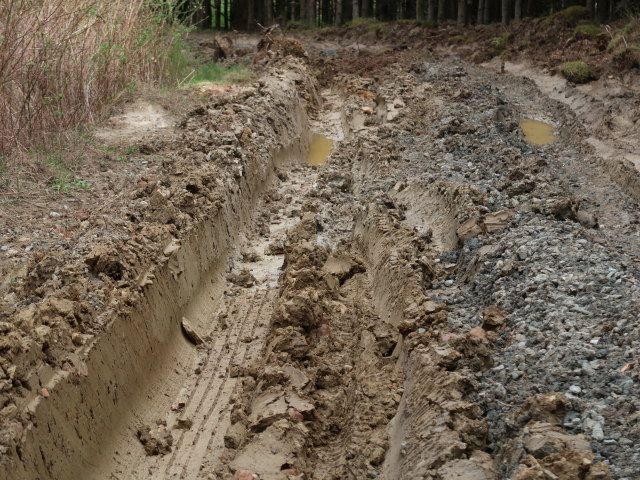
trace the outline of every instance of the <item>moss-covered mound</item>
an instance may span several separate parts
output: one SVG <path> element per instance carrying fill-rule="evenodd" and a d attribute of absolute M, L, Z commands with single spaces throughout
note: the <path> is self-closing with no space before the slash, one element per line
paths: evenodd
<path fill-rule="evenodd" d="M 565 78 L 569 81 L 577 84 L 586 83 L 592 79 L 592 74 L 590 66 L 586 63 L 581 61 L 572 61 L 564 63 L 561 67 L 561 72 Z"/>

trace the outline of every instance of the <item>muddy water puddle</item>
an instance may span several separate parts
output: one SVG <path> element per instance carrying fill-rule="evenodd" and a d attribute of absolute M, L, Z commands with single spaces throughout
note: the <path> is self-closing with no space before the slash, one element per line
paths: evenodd
<path fill-rule="evenodd" d="M 525 139 L 530 143 L 537 145 L 546 145 L 559 139 L 554 133 L 554 128 L 548 124 L 540 121 L 524 118 L 520 119 L 520 125 L 524 134 Z"/>
<path fill-rule="evenodd" d="M 325 164 L 335 141 L 323 135 L 313 133 L 307 159 L 307 163 L 314 165 L 321 165 Z"/>

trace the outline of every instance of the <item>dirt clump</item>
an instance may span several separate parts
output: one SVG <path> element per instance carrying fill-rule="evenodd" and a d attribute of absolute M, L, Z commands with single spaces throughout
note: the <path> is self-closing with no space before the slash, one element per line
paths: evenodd
<path fill-rule="evenodd" d="M 380 466 L 387 448 L 384 429 L 399 400 L 398 385 L 401 380 L 393 370 L 389 356 L 395 342 L 392 329 L 379 323 L 367 304 L 367 298 L 352 296 L 366 284 L 362 262 L 346 251 L 333 253 L 317 245 L 318 221 L 314 213 L 307 213 L 288 234 L 281 290 L 272 320 L 273 326 L 266 353 L 267 368 L 257 374 L 253 388 L 245 390 L 240 396 L 244 401 L 234 404 L 232 432 L 245 432 L 245 437 L 240 439 L 235 435 L 227 439 L 231 468 L 244 468 L 260 473 L 261 478 L 275 478 L 281 470 L 288 469 L 339 478 L 357 471 L 363 476 Z M 266 440 L 272 438 L 286 438 L 285 443 L 274 452 Z M 348 458 L 350 466 L 323 472 L 329 465 L 345 465 Z M 361 394 L 352 391 L 349 385 L 360 384 Z M 274 463 L 262 458 L 274 456 L 282 460 Z M 345 451 L 335 446 L 342 444 L 352 445 Z M 358 413 L 353 417 L 356 401 Z M 388 391 L 382 401 L 380 395 Z"/>
<path fill-rule="evenodd" d="M 170 452 L 173 444 L 173 438 L 171 434 L 167 429 L 165 425 L 159 425 L 155 428 L 145 425 L 138 430 L 137 434 L 138 438 L 143 445 L 148 456 L 149 455 L 164 455 Z"/>

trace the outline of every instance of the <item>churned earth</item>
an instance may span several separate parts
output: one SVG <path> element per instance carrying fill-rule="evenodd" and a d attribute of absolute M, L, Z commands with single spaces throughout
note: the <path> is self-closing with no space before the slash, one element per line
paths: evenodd
<path fill-rule="evenodd" d="M 636 90 L 621 82 L 577 88 L 523 64 L 473 66 L 448 53 L 332 38 L 292 40 L 275 35 L 262 38 L 238 36 L 235 50 L 225 38 L 227 60 L 253 64 L 258 79 L 249 85 L 199 89 L 200 100 L 187 114 L 144 104 L 132 107 L 95 134 L 106 142 L 120 142 L 141 130 L 137 159 L 118 175 L 117 201 L 102 206 L 86 192 L 82 209 L 68 208 L 43 222 L 78 222 L 47 241 L 34 239 L 34 232 L 7 221 L 3 227 L 3 279 L 0 468 L 1 478 L 270 479 L 636 479 L 640 474 L 639 330 L 640 294 L 640 193 L 635 156 L 639 115 Z"/>

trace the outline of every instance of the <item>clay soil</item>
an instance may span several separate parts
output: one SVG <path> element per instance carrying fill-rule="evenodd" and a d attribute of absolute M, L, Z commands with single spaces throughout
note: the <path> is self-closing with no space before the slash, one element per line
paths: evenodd
<path fill-rule="evenodd" d="M 532 57 L 470 58 L 462 48 L 433 41 L 421 26 L 422 41 L 408 49 L 404 36 L 325 32 L 296 38 L 237 35 L 216 41 L 200 34 L 198 44 L 205 52 L 223 49 L 227 60 L 253 66 L 256 79 L 241 85 L 202 85 L 181 93 L 180 103 L 145 97 L 130 102 L 93 134 L 93 161 L 84 161 L 75 173 L 96 187 L 41 197 L 1 190 L 0 296 L 0 479 L 474 479 L 634 479 L 640 477 L 640 378 L 640 215 L 639 100 L 637 71 L 630 66 L 618 75 L 602 67 L 599 79 L 577 88 Z M 553 129 L 556 140 L 542 146 L 525 140 L 521 119 L 542 121 Z M 326 164 L 307 163 L 314 133 L 334 140 Z"/>

